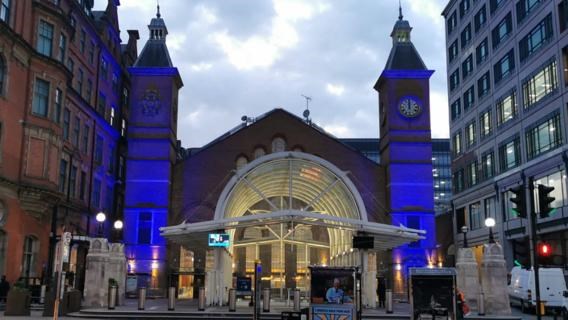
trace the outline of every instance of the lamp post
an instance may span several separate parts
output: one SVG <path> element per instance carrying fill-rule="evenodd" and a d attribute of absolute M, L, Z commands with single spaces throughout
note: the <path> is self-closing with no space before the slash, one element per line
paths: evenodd
<path fill-rule="evenodd" d="M 463 233 L 464 239 L 463 248 L 467 248 L 468 247 L 467 238 L 468 227 L 465 225 L 461 227 L 461 232 Z"/>
<path fill-rule="evenodd" d="M 120 233 L 123 228 L 123 222 L 120 220 L 116 220 L 113 225 L 116 235 L 116 241 L 119 241 L 120 237 Z"/>
<path fill-rule="evenodd" d="M 98 236 L 103 236 L 103 226 L 104 222 L 106 219 L 106 215 L 105 213 L 101 211 L 102 212 L 97 213 L 96 217 L 95 217 L 97 222 L 99 223 L 98 228 Z"/>
<path fill-rule="evenodd" d="M 487 217 L 485 221 L 485 226 L 489 228 L 489 243 L 495 243 L 494 234 L 493 236 L 492 228 L 495 226 L 496 222 L 494 218 L 490 217 Z"/>

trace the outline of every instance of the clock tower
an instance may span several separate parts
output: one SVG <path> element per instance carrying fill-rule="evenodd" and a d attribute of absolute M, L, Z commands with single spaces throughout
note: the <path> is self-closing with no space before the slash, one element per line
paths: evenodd
<path fill-rule="evenodd" d="M 386 182 L 387 206 L 390 213 L 392 225 L 402 225 L 409 228 L 426 230 L 425 239 L 394 249 L 392 253 L 393 265 L 393 288 L 395 293 L 406 293 L 406 281 L 410 267 L 422 267 L 438 264 L 435 260 L 435 234 L 431 132 L 429 96 L 429 80 L 434 71 L 428 70 L 411 41 L 411 28 L 409 22 L 404 19 L 400 8 L 400 13 L 391 34 L 393 44 L 386 65 L 374 87 L 379 92 L 380 140 L 380 155 L 381 163 L 386 169 L 387 184 Z"/>

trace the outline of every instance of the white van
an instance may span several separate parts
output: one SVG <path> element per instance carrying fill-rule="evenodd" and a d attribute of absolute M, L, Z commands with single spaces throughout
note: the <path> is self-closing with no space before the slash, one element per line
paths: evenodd
<path fill-rule="evenodd" d="M 530 308 L 534 308 L 536 304 L 536 299 L 534 279 L 534 269 L 527 270 L 517 266 L 512 269 L 511 274 L 511 278 L 508 290 L 511 304 L 520 305 L 523 312 Z M 546 309 L 559 309 L 563 308 L 564 302 L 564 291 L 566 291 L 566 284 L 562 268 L 539 268 L 540 292 L 541 301 L 545 302 Z"/>

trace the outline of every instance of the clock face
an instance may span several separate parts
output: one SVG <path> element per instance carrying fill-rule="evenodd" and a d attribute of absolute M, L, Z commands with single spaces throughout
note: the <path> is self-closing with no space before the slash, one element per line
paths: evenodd
<path fill-rule="evenodd" d="M 403 116 L 411 118 L 414 117 L 418 116 L 421 112 L 422 111 L 421 107 L 418 103 L 417 101 L 412 98 L 403 98 L 400 103 L 399 106 L 399 111 Z"/>

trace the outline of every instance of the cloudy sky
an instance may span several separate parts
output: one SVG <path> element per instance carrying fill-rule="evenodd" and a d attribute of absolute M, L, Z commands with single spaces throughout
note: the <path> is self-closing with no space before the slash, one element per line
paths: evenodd
<path fill-rule="evenodd" d="M 160 0 L 161 12 L 169 30 L 167 42 L 173 62 L 178 67 L 184 82 L 179 101 L 179 137 L 185 147 L 201 146 L 240 123 L 241 116 L 258 116 L 274 108 L 281 107 L 300 116 L 305 108 L 304 94 L 311 97 L 310 109 L 313 121 L 339 138 L 379 137 L 377 94 L 372 88 L 386 62 L 392 43 L 389 36 L 398 15 L 398 0 Z M 428 68 L 436 70 L 431 82 L 432 131 L 434 137 L 449 137 L 444 37 L 444 21 L 440 14 L 448 0 L 402 0 L 404 17 L 413 25 L 412 39 Z M 121 0 L 119 15 L 123 41 L 127 40 L 126 29 L 139 29 L 141 34 L 140 51 L 148 37 L 147 25 L 156 12 L 156 0 Z M 103 9 L 106 4 L 106 0 L 97 0 L 95 9 Z"/>

